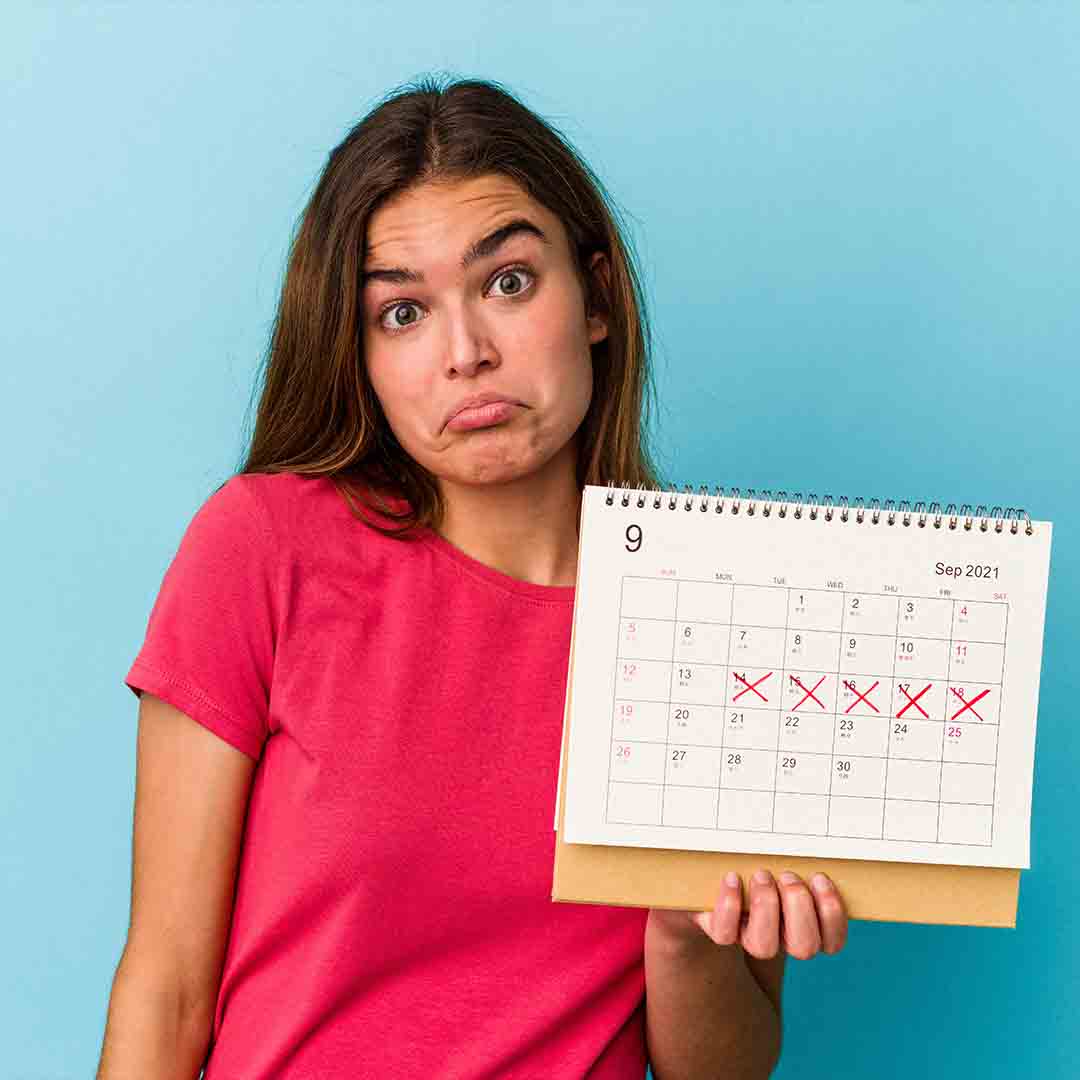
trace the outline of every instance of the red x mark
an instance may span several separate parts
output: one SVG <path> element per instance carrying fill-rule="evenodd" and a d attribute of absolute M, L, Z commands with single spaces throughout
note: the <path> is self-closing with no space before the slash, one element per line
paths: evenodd
<path fill-rule="evenodd" d="M 790 676 L 793 682 L 806 692 L 799 702 L 794 706 L 792 711 L 798 708 L 800 704 L 811 697 L 824 709 L 824 704 L 816 696 L 814 692 L 821 684 L 827 676 L 823 675 L 818 681 L 813 688 L 809 690 L 802 684 L 798 678 L 794 676 Z"/>
<path fill-rule="evenodd" d="M 879 712 L 876 706 L 869 700 L 867 695 L 880 684 L 878 680 L 864 693 L 859 692 L 853 682 L 849 682 L 845 680 L 844 685 L 850 690 L 857 695 L 856 700 L 852 702 L 845 711 L 847 714 L 859 701 L 863 701 L 873 709 L 875 713 Z"/>
<path fill-rule="evenodd" d="M 908 703 L 896 714 L 899 719 L 913 704 L 921 712 L 924 717 L 928 718 L 929 714 L 916 702 L 931 688 L 932 684 L 928 684 L 913 698 L 909 695 L 903 685 L 898 684 L 900 690 L 908 699 Z"/>
<path fill-rule="evenodd" d="M 983 719 L 979 713 L 972 706 L 991 691 L 988 687 L 969 702 L 965 700 L 962 693 L 955 688 L 950 687 L 950 689 L 960 700 L 965 702 L 962 708 L 955 713 L 951 719 L 955 720 L 957 716 L 969 709 L 982 721 Z"/>
<path fill-rule="evenodd" d="M 738 698 L 750 690 L 752 690 L 764 701 L 768 700 L 765 695 L 755 688 L 773 674 L 770 672 L 756 680 L 754 684 L 749 684 L 744 677 L 735 672 L 732 672 L 735 678 L 744 683 L 745 688 L 737 693 L 732 700 L 738 700 Z"/>

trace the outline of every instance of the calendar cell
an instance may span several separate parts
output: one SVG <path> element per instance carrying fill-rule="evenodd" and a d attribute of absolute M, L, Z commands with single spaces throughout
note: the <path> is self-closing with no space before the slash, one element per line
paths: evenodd
<path fill-rule="evenodd" d="M 735 790 L 720 788 L 718 793 L 717 827 L 721 829 L 743 829 L 769 831 L 772 827 L 773 791 L 763 791 Z"/>
<path fill-rule="evenodd" d="M 851 675 L 840 678 L 837 711 L 846 716 L 887 716 L 889 712 L 889 705 L 893 691 L 892 687 L 893 681 L 891 677 L 883 676 L 879 677 L 860 675 Z"/>
<path fill-rule="evenodd" d="M 944 843 L 987 845 L 991 844 L 992 816 L 992 807 L 942 803 L 940 810 L 938 840 Z"/>
<path fill-rule="evenodd" d="M 835 726 L 835 740 L 832 753 L 842 756 L 871 756 L 883 758 L 887 756 L 889 747 L 889 731 L 891 721 L 889 717 L 848 716 L 837 718 Z"/>
<path fill-rule="evenodd" d="M 665 696 L 673 703 L 677 702 L 690 704 L 723 705 L 728 668 L 722 666 L 693 662 L 682 662 L 671 665 L 672 669 L 670 691 Z"/>
<path fill-rule="evenodd" d="M 942 757 L 944 725 L 938 720 L 909 719 L 906 715 L 902 718 L 890 718 L 890 732 L 889 755 L 891 759 L 901 758 L 940 761 Z"/>
<path fill-rule="evenodd" d="M 791 589 L 787 624 L 789 628 L 812 631 L 823 631 L 836 630 L 842 625 L 843 607 L 843 593 L 820 590 L 805 590 Z"/>
<path fill-rule="evenodd" d="M 967 723 L 994 725 L 998 723 L 1000 693 L 1000 686 L 974 683 L 961 683 L 949 682 L 948 687 L 946 720 Z"/>
<path fill-rule="evenodd" d="M 836 669 L 840 648 L 841 636 L 839 632 L 811 631 L 800 629 L 789 629 L 787 633 L 782 662 L 786 670 L 832 671 Z"/>
<path fill-rule="evenodd" d="M 675 616 L 677 582 L 656 578 L 625 576 L 622 583 L 620 616 L 630 618 L 674 620 Z"/>
<path fill-rule="evenodd" d="M 670 662 L 673 649 L 674 624 L 670 621 L 632 618 L 621 618 L 620 623 L 620 633 L 618 649 L 618 658 L 623 659 L 637 659 Z"/>
<path fill-rule="evenodd" d="M 612 780 L 628 782 L 663 783 L 665 778 L 665 762 L 666 748 L 665 744 L 631 742 L 623 740 L 613 740 L 610 767 L 610 776 Z"/>
<path fill-rule="evenodd" d="M 770 751 L 761 751 L 723 748 L 723 766 L 720 782 L 721 787 L 741 789 L 774 790 L 777 753 Z"/>
<path fill-rule="evenodd" d="M 950 660 L 949 676 L 951 681 L 960 682 L 1001 683 L 1003 675 L 1004 646 L 990 643 L 961 641 L 953 639 Z"/>
<path fill-rule="evenodd" d="M 995 768 L 990 765 L 961 763 L 947 761 L 942 764 L 941 797 L 942 802 L 975 804 L 992 804 L 995 778 Z"/>
<path fill-rule="evenodd" d="M 944 761 L 996 765 L 998 729 L 996 725 L 986 726 L 978 724 L 960 724 L 948 722 L 944 725 Z"/>
<path fill-rule="evenodd" d="M 743 585 L 734 585 L 733 590 L 732 623 L 738 625 L 785 628 L 787 624 L 788 592 L 787 588 L 775 588 L 767 586 Z"/>
<path fill-rule="evenodd" d="M 694 581 L 679 582 L 677 602 L 677 620 L 700 623 L 721 623 L 726 624 L 730 622 L 732 588 L 731 584 Z"/>
<path fill-rule="evenodd" d="M 829 797 L 825 795 L 808 795 L 795 793 L 777 792 L 775 796 L 773 830 L 778 833 L 785 833 L 803 835 L 826 835 L 829 801 Z"/>
<path fill-rule="evenodd" d="M 923 638 L 898 637 L 895 646 L 895 663 L 894 674 L 896 678 L 931 678 L 944 679 L 947 673 L 949 660 L 949 641 Z"/>
<path fill-rule="evenodd" d="M 606 820 L 611 823 L 654 825 L 661 824 L 662 785 L 656 784 L 610 782 L 608 790 L 608 798 Z"/>
<path fill-rule="evenodd" d="M 665 782 L 669 784 L 709 787 L 715 788 L 719 784 L 722 756 L 721 748 L 694 746 L 667 746 L 667 768 Z"/>
<path fill-rule="evenodd" d="M 672 664 L 668 662 L 637 660 L 618 660 L 616 666 L 616 676 L 615 693 L 617 698 L 636 700 L 644 700 L 667 701 L 672 674 Z"/>
<path fill-rule="evenodd" d="M 743 666 L 769 668 L 777 668 L 781 667 L 784 648 L 785 631 L 781 628 L 734 625 L 731 629 L 731 641 L 729 660 L 731 666 L 738 668 Z"/>
<path fill-rule="evenodd" d="M 677 622 L 674 627 L 674 641 L 673 656 L 676 663 L 680 661 L 692 661 L 726 665 L 730 638 L 730 630 L 729 626 L 710 623 Z"/>
<path fill-rule="evenodd" d="M 1004 603 L 984 602 L 954 601 L 954 619 L 951 634 L 951 638 L 1005 644 L 1007 607 Z"/>
<path fill-rule="evenodd" d="M 943 681 L 917 680 L 908 681 L 904 678 L 897 678 L 894 682 L 893 704 L 892 713 L 894 718 L 908 720 L 929 720 L 940 721 L 944 719 L 945 699 L 945 685 Z"/>
<path fill-rule="evenodd" d="M 939 805 L 936 800 L 931 802 L 896 800 L 885 799 L 885 806 L 883 838 L 887 839 L 932 842 L 937 840 Z"/>
<path fill-rule="evenodd" d="M 893 659 L 896 642 L 895 637 L 866 634 L 849 633 L 843 634 L 839 659 L 839 671 L 845 674 L 866 676 L 892 672 L 894 665 Z"/>
<path fill-rule="evenodd" d="M 869 796 L 882 797 L 885 791 L 885 775 L 887 762 L 885 758 L 834 755 L 832 762 L 831 771 L 832 780 L 831 793 L 835 795 Z"/>
<path fill-rule="evenodd" d="M 828 754 L 832 752 L 835 718 L 830 714 L 796 713 L 780 713 L 778 747 L 781 751 L 821 753 Z"/>
<path fill-rule="evenodd" d="M 778 688 L 779 676 L 775 669 L 747 668 L 742 669 L 733 666 L 729 671 L 727 682 L 727 705 L 742 708 L 762 708 L 777 709 Z"/>
<path fill-rule="evenodd" d="M 723 728 L 723 747 L 728 748 L 736 748 L 773 750 L 777 749 L 779 713 L 765 710 L 743 710 L 736 707 L 726 709 Z"/>
<path fill-rule="evenodd" d="M 953 601 L 949 599 L 914 597 L 902 597 L 899 603 L 899 619 L 897 633 L 903 636 L 949 639 L 951 633 Z"/>
<path fill-rule="evenodd" d="M 669 707 L 664 701 L 651 701 L 639 702 L 616 699 L 614 713 L 613 738 L 618 740 L 662 743 L 668 738 L 668 713 Z"/>
<path fill-rule="evenodd" d="M 807 753 L 789 754 L 778 754 L 776 786 L 777 793 L 783 791 L 810 794 L 827 794 L 829 789 L 829 775 L 831 755 Z"/>
<path fill-rule="evenodd" d="M 898 610 L 898 597 L 869 594 L 847 594 L 844 599 L 842 632 L 846 634 L 873 634 L 894 636 L 897 632 Z"/>
<path fill-rule="evenodd" d="M 721 747 L 724 739 L 724 706 L 673 704 L 669 706 L 667 729 L 667 742 L 674 744 Z"/>
<path fill-rule="evenodd" d="M 835 674 L 817 671 L 785 671 L 780 705 L 785 712 L 803 714 L 834 713 L 838 680 Z"/>
<path fill-rule="evenodd" d="M 663 803 L 663 825 L 697 828 L 713 828 L 716 820 L 717 790 L 701 787 L 686 787 L 670 783 L 665 788 Z"/>
<path fill-rule="evenodd" d="M 886 798 L 932 801 L 936 803 L 940 796 L 941 761 L 919 761 L 898 759 L 889 761 L 887 771 Z"/>
<path fill-rule="evenodd" d="M 835 796 L 830 799 L 828 811 L 828 831 L 830 835 L 865 838 L 881 838 L 882 834 L 884 800 L 880 798 L 866 798 L 846 796 Z"/>

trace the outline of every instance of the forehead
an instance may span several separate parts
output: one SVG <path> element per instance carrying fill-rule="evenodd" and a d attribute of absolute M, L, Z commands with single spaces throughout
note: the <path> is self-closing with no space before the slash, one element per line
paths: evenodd
<path fill-rule="evenodd" d="M 368 218 L 364 250 L 364 267 L 411 261 L 412 266 L 429 260 L 433 251 L 458 259 L 468 246 L 496 227 L 513 218 L 524 218 L 538 225 L 552 246 L 562 246 L 565 234 L 558 217 L 532 198 L 513 180 L 498 173 L 466 180 L 427 182 L 398 193 L 375 210 Z"/>

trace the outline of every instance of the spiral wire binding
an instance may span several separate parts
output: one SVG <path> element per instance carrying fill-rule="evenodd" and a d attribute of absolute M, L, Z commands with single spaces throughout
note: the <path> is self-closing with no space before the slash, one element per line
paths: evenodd
<path fill-rule="evenodd" d="M 707 485 L 701 484 L 696 495 L 689 483 L 681 491 L 656 487 L 617 488 L 612 480 L 607 486 L 605 505 L 613 505 L 616 492 L 622 491 L 621 506 L 627 507 L 633 495 L 637 496 L 636 506 L 643 509 L 651 493 L 653 509 L 660 509 L 667 496 L 667 509 L 675 511 L 681 498 L 684 511 L 693 511 L 696 499 L 699 512 L 708 512 L 712 497 L 714 513 L 723 514 L 727 504 L 731 515 L 755 516 L 759 508 L 762 518 L 770 518 L 775 504 L 778 518 L 786 519 L 790 508 L 794 519 L 800 520 L 805 510 L 810 520 L 817 520 L 819 515 L 831 522 L 835 515 L 842 522 L 848 522 L 852 508 L 846 495 L 835 500 L 826 493 L 819 502 L 816 495 L 797 492 L 789 499 L 786 492 L 763 489 L 759 495 L 754 489 L 748 488 L 744 497 L 738 488 L 729 488 L 726 499 L 723 486 L 716 486 L 714 496 L 709 495 Z M 893 526 L 898 518 L 906 528 L 915 517 L 917 527 L 924 528 L 931 516 L 933 528 L 940 529 L 945 518 L 949 530 L 956 530 L 961 518 L 964 531 L 971 531 L 977 518 L 980 532 L 988 532 L 992 520 L 995 533 L 1002 533 L 1006 520 L 1011 522 L 1009 533 L 1017 534 L 1021 516 L 1025 521 L 1025 535 L 1033 535 L 1032 519 L 1024 508 L 976 506 L 973 514 L 971 505 L 948 503 L 943 512 L 939 502 L 915 502 L 913 507 L 906 499 L 902 501 L 870 499 L 868 507 L 862 497 L 853 500 L 856 523 L 862 524 L 869 511 L 871 524 L 878 525 L 884 515 L 886 525 Z"/>

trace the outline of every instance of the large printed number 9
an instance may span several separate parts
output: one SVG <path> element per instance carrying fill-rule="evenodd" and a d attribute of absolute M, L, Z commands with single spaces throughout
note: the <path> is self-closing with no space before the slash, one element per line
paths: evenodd
<path fill-rule="evenodd" d="M 627 527 L 626 532 L 627 543 L 626 546 L 628 551 L 635 552 L 640 549 L 642 541 L 642 530 L 637 524 L 632 524 Z"/>

